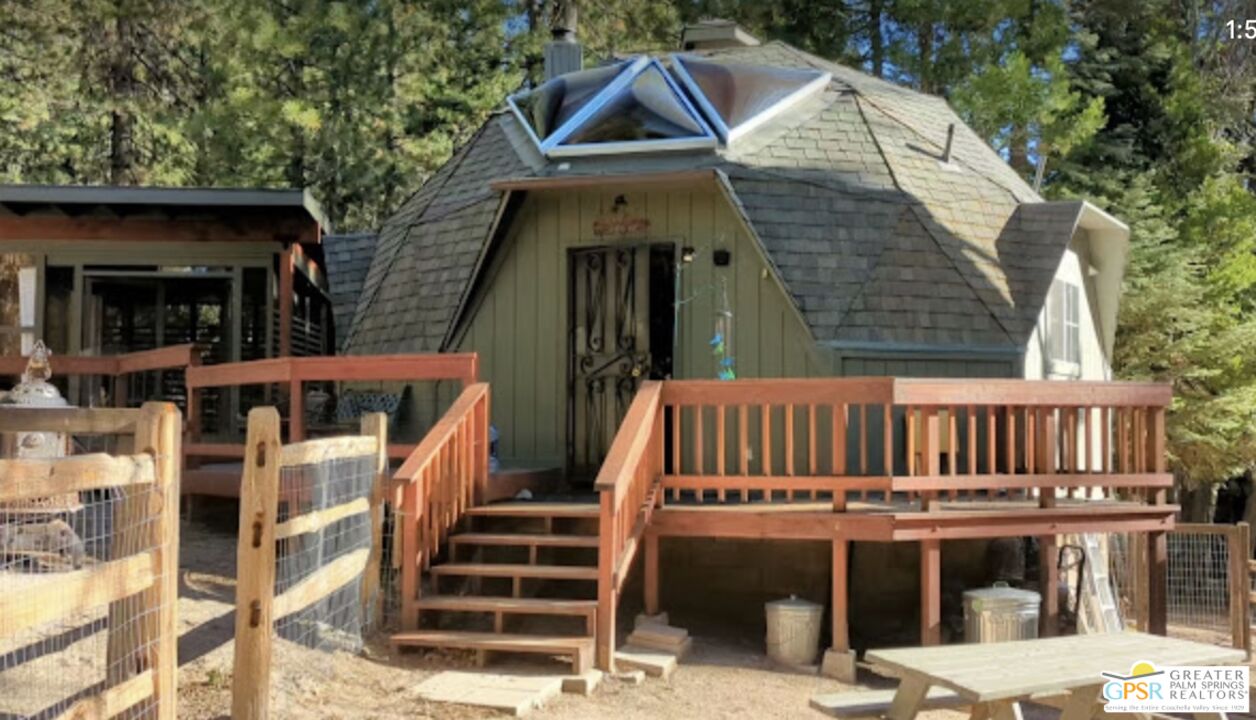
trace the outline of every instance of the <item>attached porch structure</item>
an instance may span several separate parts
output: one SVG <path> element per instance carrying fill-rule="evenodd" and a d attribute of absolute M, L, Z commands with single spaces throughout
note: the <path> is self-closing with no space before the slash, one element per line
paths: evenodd
<path fill-rule="evenodd" d="M 659 539 L 671 536 L 832 542 L 832 650 L 849 653 L 847 566 L 851 542 L 918 542 L 920 550 L 921 644 L 941 642 L 941 541 L 1031 536 L 1039 538 L 1041 587 L 1057 587 L 1058 535 L 1094 532 L 1147 533 L 1148 603 L 1139 626 L 1165 633 L 1165 532 L 1173 528 L 1177 507 L 1165 501 L 1173 476 L 1165 470 L 1164 421 L 1171 390 L 1158 384 L 873 378 L 820 380 L 647 381 L 635 399 L 596 483 L 600 496 L 598 659 L 606 667 L 614 654 L 615 608 L 634 558 L 642 548 L 646 614 L 660 611 Z M 1041 616 L 1043 633 L 1051 634 L 1059 623 L 1056 593 L 1045 592 Z"/>

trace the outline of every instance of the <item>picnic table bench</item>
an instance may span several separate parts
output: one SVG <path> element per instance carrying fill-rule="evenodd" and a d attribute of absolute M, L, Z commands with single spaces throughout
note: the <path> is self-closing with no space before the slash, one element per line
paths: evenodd
<path fill-rule="evenodd" d="M 1128 673 L 1135 663 L 1146 660 L 1157 666 L 1206 665 L 1234 665 L 1246 663 L 1245 653 L 1241 650 L 1134 632 L 1124 632 L 981 644 L 963 644 L 868 651 L 865 659 L 878 669 L 900 680 L 884 715 L 892 720 L 912 720 L 925 706 L 970 705 L 973 720 L 1020 720 L 1020 701 L 1032 700 L 1062 708 L 1061 720 L 1085 720 L 1102 714 L 1102 687 L 1107 680 L 1100 673 Z M 840 715 L 881 715 L 867 693 L 837 693 L 816 698 L 812 706 Z M 1195 713 L 1199 720 L 1223 718 L 1223 713 Z"/>

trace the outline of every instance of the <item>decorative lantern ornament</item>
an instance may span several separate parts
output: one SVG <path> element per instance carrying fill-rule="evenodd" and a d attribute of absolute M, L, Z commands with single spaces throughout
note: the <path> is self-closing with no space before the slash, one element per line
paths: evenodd
<path fill-rule="evenodd" d="M 56 387 L 49 382 L 52 376 L 49 351 L 42 341 L 38 341 L 33 348 L 26 368 L 21 377 L 21 382 L 8 394 L 4 409 L 20 412 L 26 408 L 63 408 L 70 407 Z M 20 432 L 9 438 L 5 438 L 8 454 L 18 458 L 43 459 L 63 457 L 68 449 L 68 435 L 55 432 Z M 38 498 L 3 504 L 1 509 L 6 512 L 25 512 L 35 514 L 58 514 L 78 511 L 82 507 L 77 493 L 65 493 L 52 497 Z"/>

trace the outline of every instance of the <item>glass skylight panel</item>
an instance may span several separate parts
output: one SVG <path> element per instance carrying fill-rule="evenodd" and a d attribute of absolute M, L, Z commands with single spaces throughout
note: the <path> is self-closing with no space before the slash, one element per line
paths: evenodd
<path fill-rule="evenodd" d="M 571 73 L 554 78 L 531 90 L 511 96 L 508 100 L 515 113 L 528 129 L 539 146 L 560 128 L 620 75 L 632 63 L 622 62 L 602 67 Z"/>
<path fill-rule="evenodd" d="M 598 100 L 597 106 L 590 105 L 591 114 L 562 140 L 560 148 L 605 143 L 643 143 L 638 147 L 617 146 L 616 151 L 662 149 L 672 141 L 694 141 L 690 146 L 714 146 L 714 137 L 699 115 L 659 65 L 655 62 L 646 66 L 626 84 Z"/>
<path fill-rule="evenodd" d="M 829 73 L 804 68 L 787 68 L 717 63 L 686 56 L 673 56 L 672 65 L 677 75 L 693 95 L 724 142 L 728 144 L 824 87 L 831 78 Z"/>

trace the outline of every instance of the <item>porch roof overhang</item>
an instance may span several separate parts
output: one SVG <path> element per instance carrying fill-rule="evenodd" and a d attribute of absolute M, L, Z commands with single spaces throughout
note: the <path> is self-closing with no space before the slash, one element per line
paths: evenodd
<path fill-rule="evenodd" d="M 1128 260 L 1130 229 L 1125 223 L 1088 201 L 1083 201 L 1075 229 L 1085 230 L 1089 239 L 1090 264 L 1096 277 L 1095 292 L 1101 339 L 1106 357 L 1112 358 L 1122 282 Z"/>
<path fill-rule="evenodd" d="M 19 185 L 0 185 L 0 240 L 143 240 L 173 242 L 215 240 L 238 241 L 270 241 L 317 244 L 329 226 L 322 209 L 306 189 L 245 189 Z"/>

